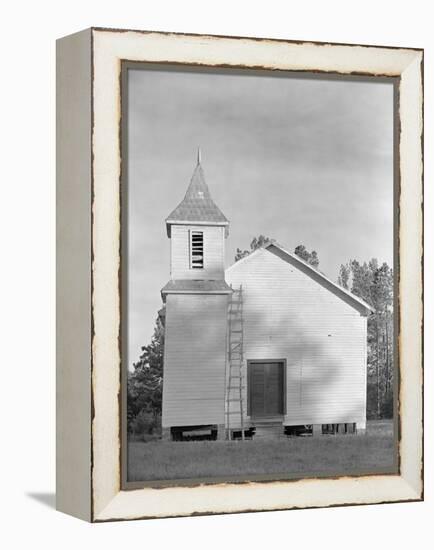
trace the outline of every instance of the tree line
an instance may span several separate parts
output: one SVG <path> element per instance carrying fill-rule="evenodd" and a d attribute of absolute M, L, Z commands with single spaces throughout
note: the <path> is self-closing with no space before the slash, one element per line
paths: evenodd
<path fill-rule="evenodd" d="M 340 285 L 365 301 L 374 308 L 375 312 L 368 317 L 367 330 L 367 414 L 369 419 L 391 418 L 393 414 L 393 351 L 393 270 L 385 263 L 379 265 L 377 260 L 373 258 L 368 262 L 359 263 L 356 259 L 340 266 L 338 281 Z M 157 317 L 151 343 L 142 347 L 139 358 L 133 365 L 133 370 L 128 373 L 127 403 L 129 431 L 137 433 L 157 433 L 161 426 L 164 344 L 164 305 Z M 261 235 L 252 239 L 249 250 L 237 248 L 234 260 L 238 261 L 256 250 L 273 242 L 270 238 Z M 319 269 L 319 259 L 316 250 L 309 252 L 304 245 L 298 245 L 293 252 L 315 268 Z"/>
<path fill-rule="evenodd" d="M 380 265 L 374 257 L 368 262 L 361 263 L 356 260 L 351 260 L 346 264 L 341 265 L 337 283 L 362 299 L 374 308 L 374 313 L 368 317 L 367 326 L 367 410 L 368 418 L 391 418 L 393 414 L 393 404 L 394 364 L 393 357 L 394 351 L 393 344 L 394 340 L 393 305 L 393 269 L 385 262 Z"/>

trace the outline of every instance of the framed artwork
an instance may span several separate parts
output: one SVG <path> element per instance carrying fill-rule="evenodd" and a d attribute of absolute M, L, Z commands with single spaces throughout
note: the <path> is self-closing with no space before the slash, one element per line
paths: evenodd
<path fill-rule="evenodd" d="M 57 41 L 57 509 L 92 522 L 421 500 L 423 496 L 423 272 L 423 50 L 412 49 L 91 28 Z"/>

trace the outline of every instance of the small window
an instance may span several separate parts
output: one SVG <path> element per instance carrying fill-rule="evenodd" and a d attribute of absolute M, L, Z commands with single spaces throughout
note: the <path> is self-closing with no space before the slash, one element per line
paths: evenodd
<path fill-rule="evenodd" d="M 196 269 L 200 269 L 204 267 L 204 255 L 203 236 L 203 232 L 191 231 L 190 234 L 190 268 Z"/>

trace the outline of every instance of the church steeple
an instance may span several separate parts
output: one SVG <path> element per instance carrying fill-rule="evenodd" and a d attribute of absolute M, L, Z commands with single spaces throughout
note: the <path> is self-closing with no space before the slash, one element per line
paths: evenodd
<path fill-rule="evenodd" d="M 201 162 L 201 151 L 198 147 L 197 156 L 197 163 L 185 195 L 182 201 L 170 214 L 166 220 L 167 235 L 171 240 L 171 280 L 214 280 L 224 281 L 224 268 L 225 258 L 224 251 L 229 222 L 213 200 L 206 182 Z"/>
<path fill-rule="evenodd" d="M 197 163 L 184 198 L 181 202 L 171 213 L 166 220 L 167 233 L 170 238 L 171 234 L 171 226 L 177 224 L 195 224 L 216 226 L 225 226 L 227 237 L 229 223 L 227 219 L 212 199 L 209 189 L 205 181 L 205 177 L 201 162 L 201 151 L 198 147 L 197 156 Z"/>
<path fill-rule="evenodd" d="M 169 437 L 179 426 L 210 425 L 216 426 L 219 433 L 224 434 L 226 369 L 228 322 L 228 301 L 233 291 L 225 281 L 225 236 L 229 223 L 212 199 L 202 170 L 200 149 L 198 149 L 196 166 L 184 198 L 166 220 L 168 235 L 170 239 L 170 279 L 160 292 L 165 305 L 165 321 L 166 331 L 164 351 L 164 374 L 162 422 L 164 437 Z"/>

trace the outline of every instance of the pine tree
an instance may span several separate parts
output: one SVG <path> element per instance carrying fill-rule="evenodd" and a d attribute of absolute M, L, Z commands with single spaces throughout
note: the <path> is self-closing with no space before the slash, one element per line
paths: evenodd
<path fill-rule="evenodd" d="M 352 260 L 347 264 L 341 267 L 338 282 L 347 289 L 350 278 L 352 279 L 351 292 L 361 298 L 373 307 L 375 311 L 368 319 L 368 366 L 368 416 L 379 418 L 392 415 L 393 390 L 393 270 L 384 262 L 380 267 L 377 260 L 373 258 L 368 262 L 360 263 L 356 260 Z"/>
<path fill-rule="evenodd" d="M 349 267 L 348 264 L 343 264 L 340 266 L 340 270 L 338 280 L 338 284 L 344 288 L 348 290 L 349 288 L 350 274 L 351 272 Z"/>

